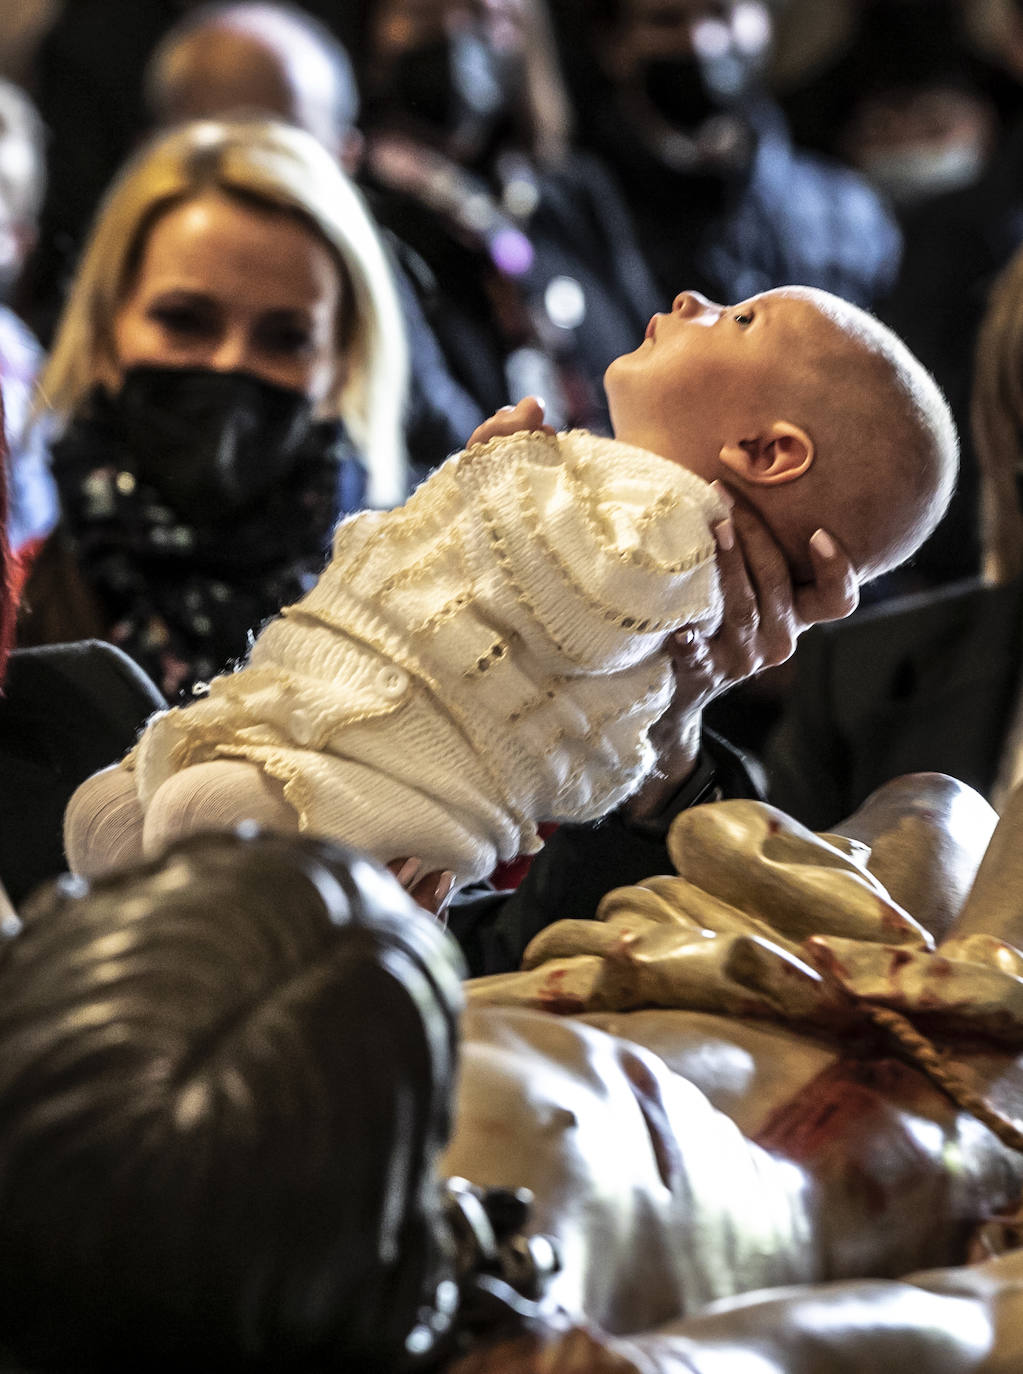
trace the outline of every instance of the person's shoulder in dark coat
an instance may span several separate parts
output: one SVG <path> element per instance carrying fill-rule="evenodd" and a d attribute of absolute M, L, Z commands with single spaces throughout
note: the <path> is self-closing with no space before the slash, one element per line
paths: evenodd
<path fill-rule="evenodd" d="M 0 702 L 0 878 L 16 905 L 40 882 L 58 875 L 65 869 L 62 841 L 63 812 L 73 791 L 89 775 L 118 760 L 130 748 L 148 716 L 167 704 L 145 673 L 119 649 L 99 640 L 18 650 L 11 656 Z"/>

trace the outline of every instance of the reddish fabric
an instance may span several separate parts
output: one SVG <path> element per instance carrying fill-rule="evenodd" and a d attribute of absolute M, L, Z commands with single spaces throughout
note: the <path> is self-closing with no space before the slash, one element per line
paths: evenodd
<path fill-rule="evenodd" d="M 7 480 L 8 450 L 5 432 L 2 400 L 0 400 L 0 681 L 2 681 L 8 655 L 13 641 L 17 595 L 15 583 L 16 572 L 11 555 L 7 537 Z"/>
<path fill-rule="evenodd" d="M 37 536 L 27 541 L 10 554 L 10 560 L 8 570 L 8 586 L 13 598 L 13 603 L 16 608 L 36 557 L 45 542 L 45 536 Z"/>
<path fill-rule="evenodd" d="M 516 889 L 528 872 L 535 855 L 520 855 L 515 858 L 497 866 L 491 875 L 491 881 L 499 890 Z M 542 839 L 546 840 L 557 828 L 557 823 L 544 823 L 538 826 L 538 831 Z"/>

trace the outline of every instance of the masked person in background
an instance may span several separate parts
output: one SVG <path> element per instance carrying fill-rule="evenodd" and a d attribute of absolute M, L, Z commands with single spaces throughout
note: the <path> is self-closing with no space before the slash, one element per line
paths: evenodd
<path fill-rule="evenodd" d="M 663 294 L 679 279 L 689 282 L 713 299 L 741 299 L 786 282 L 821 287 L 868 309 L 889 286 L 898 265 L 900 234 L 869 185 L 849 170 L 794 148 L 782 113 L 761 84 L 772 36 L 770 11 L 762 0 L 557 0 L 554 6 L 570 87 L 580 115 L 580 135 L 615 174 L 635 223 L 640 246 Z"/>
<path fill-rule="evenodd" d="M 364 503 L 387 505 L 403 497 L 407 480 L 400 432 L 407 362 L 399 306 L 377 231 L 334 158 L 311 135 L 279 123 L 243 121 L 193 123 L 153 141 L 130 163 L 107 195 L 72 290 L 41 385 L 62 431 L 52 450 L 62 515 L 31 567 L 23 598 L 18 642 L 36 644 L 94 637 L 120 645 L 172 699 L 244 654 L 251 632 L 312 583 L 322 566 L 339 515 Z"/>
<path fill-rule="evenodd" d="M 285 120 L 316 135 L 337 158 L 348 175 L 357 176 L 363 143 L 358 127 L 359 98 L 354 71 L 344 47 L 325 24 L 293 5 L 262 0 L 226 0 L 193 8 L 167 32 L 150 59 L 144 75 L 146 113 L 156 127 L 166 127 L 197 118 L 227 118 L 238 112 Z M 445 454 L 461 448 L 465 438 L 484 418 L 482 411 L 452 378 L 420 306 L 413 280 L 417 263 L 404 264 L 406 250 L 396 237 L 388 236 L 408 341 L 410 380 L 404 427 L 410 465 L 416 477 L 432 469 Z"/>
<path fill-rule="evenodd" d="M 871 310 L 893 281 L 900 255 L 900 231 L 874 190 L 855 172 L 794 147 L 781 111 L 761 81 L 772 41 L 771 14 L 765 0 L 553 0 L 552 9 L 568 84 L 578 112 L 579 137 L 611 173 L 631 215 L 639 247 L 662 295 L 670 298 L 681 280 L 713 300 L 742 300 L 785 284 L 817 287 Z M 778 682 L 770 677 L 746 684 L 712 707 L 708 723 L 733 743 L 757 755 L 780 712 Z"/>
<path fill-rule="evenodd" d="M 543 396 L 551 423 L 610 432 L 601 383 L 607 365 L 629 347 L 659 303 L 619 193 L 598 161 L 570 146 L 570 117 L 543 0 L 426 0 L 413 8 L 396 0 L 374 0 L 369 5 L 341 7 L 340 26 L 362 86 L 366 149 L 362 175 L 377 219 L 395 234 L 418 267 L 415 284 L 450 371 L 486 414 L 527 394 Z"/>

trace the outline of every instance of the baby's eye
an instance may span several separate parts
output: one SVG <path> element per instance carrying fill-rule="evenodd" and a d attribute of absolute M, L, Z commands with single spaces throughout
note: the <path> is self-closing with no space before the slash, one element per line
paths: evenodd
<path fill-rule="evenodd" d="M 735 322 L 742 328 L 748 327 L 754 320 L 754 312 L 738 312 L 733 317 Z"/>

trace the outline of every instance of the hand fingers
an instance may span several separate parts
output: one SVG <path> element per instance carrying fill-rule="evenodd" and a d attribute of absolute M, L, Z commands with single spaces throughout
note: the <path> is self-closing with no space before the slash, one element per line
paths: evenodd
<path fill-rule="evenodd" d="M 540 397 L 530 396 L 522 399 L 514 406 L 504 406 L 474 430 L 467 443 L 467 447 L 486 442 L 493 438 L 511 435 L 523 431 L 540 431 L 550 435 L 554 434 L 553 427 L 544 422 L 545 404 Z"/>
<path fill-rule="evenodd" d="M 746 622 L 752 613 L 755 645 L 750 646 L 750 657 L 759 660 L 756 666 L 769 666 L 785 661 L 793 652 L 800 625 L 796 623 L 793 583 L 787 559 L 775 537 L 759 513 L 745 501 L 737 499 L 731 516 L 737 546 L 741 551 L 747 580 L 752 593 L 752 611 L 743 603 Z"/>
<path fill-rule="evenodd" d="M 448 905 L 454 889 L 454 874 L 449 871 L 438 871 L 434 870 L 423 877 L 410 890 L 410 894 L 419 905 L 439 919 L 442 917 Z"/>
<path fill-rule="evenodd" d="M 520 420 L 520 428 L 532 430 L 544 427 L 545 413 L 545 402 L 542 398 L 535 396 L 529 396 L 520 400 L 512 410 L 512 414 L 518 416 Z"/>
<path fill-rule="evenodd" d="M 746 502 L 715 482 L 716 488 L 730 506 L 730 514 L 715 527 L 719 582 L 722 595 L 722 621 L 717 633 L 709 637 L 701 626 L 685 627 L 669 638 L 667 646 L 677 680 L 674 701 L 662 721 L 666 740 L 677 723 L 728 687 L 762 670 L 784 663 L 793 653 L 798 635 L 810 624 L 846 616 L 857 606 L 857 578 L 846 554 L 827 532 L 818 529 L 810 542 L 810 557 L 815 576 L 807 586 L 794 586 L 787 558 L 764 519 Z"/>
<path fill-rule="evenodd" d="M 713 658 L 721 676 L 733 682 L 745 677 L 758 666 L 757 639 L 761 621 L 756 589 L 746 562 L 743 545 L 737 537 L 735 520 L 731 517 L 714 528 L 714 534 L 717 545 L 717 563 L 723 606 L 721 626 L 713 640 Z"/>
<path fill-rule="evenodd" d="M 402 857 L 389 862 L 386 866 L 403 888 L 409 890 L 421 873 L 423 868 L 422 861 L 415 857 Z"/>
<path fill-rule="evenodd" d="M 858 605 L 858 585 L 854 567 L 844 550 L 829 533 L 820 528 L 811 539 L 808 552 L 816 575 L 811 583 L 794 586 L 788 562 L 776 539 L 759 513 L 748 503 L 732 494 L 734 505 L 730 519 L 737 546 L 741 549 L 748 583 L 753 595 L 753 615 L 759 620 L 755 630 L 761 666 L 771 666 L 785 661 L 793 652 L 798 635 L 811 624 L 844 618 Z M 749 640 L 750 604 L 732 553 L 719 551 L 719 570 L 730 570 L 732 582 L 722 581 L 727 619 L 731 618 L 730 588 L 735 601 L 739 639 Z"/>
<path fill-rule="evenodd" d="M 814 583 L 797 587 L 795 593 L 795 610 L 803 628 L 810 624 L 844 618 L 857 608 L 859 597 L 857 577 L 849 557 L 833 537 L 822 528 L 812 535 L 809 545 L 810 557 L 816 573 Z"/>
<path fill-rule="evenodd" d="M 401 885 L 417 903 L 431 914 L 441 918 L 454 892 L 454 876 L 453 872 L 436 870 L 425 872 L 425 863 L 416 856 L 391 860 L 386 866 Z"/>
<path fill-rule="evenodd" d="M 671 660 L 676 680 L 676 692 L 667 710 L 658 725 L 669 723 L 673 713 L 679 718 L 716 685 L 717 671 L 704 634 L 694 627 L 686 627 L 669 635 L 665 647 Z"/>

